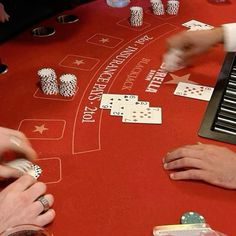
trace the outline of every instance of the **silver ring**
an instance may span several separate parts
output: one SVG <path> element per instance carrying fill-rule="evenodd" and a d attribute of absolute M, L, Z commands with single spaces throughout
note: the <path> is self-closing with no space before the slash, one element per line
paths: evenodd
<path fill-rule="evenodd" d="M 10 143 L 18 147 L 22 146 L 21 145 L 21 140 L 15 136 L 11 136 L 9 139 Z"/>
<path fill-rule="evenodd" d="M 46 196 L 41 196 L 36 200 L 39 201 L 42 205 L 44 209 L 43 208 L 43 212 L 44 212 L 48 211 L 50 209 L 49 202 L 45 197 Z"/>

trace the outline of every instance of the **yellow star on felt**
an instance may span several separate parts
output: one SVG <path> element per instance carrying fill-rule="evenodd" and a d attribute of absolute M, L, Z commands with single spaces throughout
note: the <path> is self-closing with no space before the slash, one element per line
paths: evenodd
<path fill-rule="evenodd" d="M 198 84 L 199 83 L 189 80 L 190 74 L 182 75 L 184 76 L 179 76 L 172 74 L 169 75 L 172 77 L 172 80 L 165 82 L 165 84 L 179 84 L 177 83 L 182 82 L 194 84 Z"/>
<path fill-rule="evenodd" d="M 36 128 L 32 131 L 35 132 L 40 132 L 38 133 L 43 134 L 44 130 L 45 131 L 49 129 L 45 127 L 45 124 L 43 124 L 39 126 L 35 125 L 34 127 Z"/>

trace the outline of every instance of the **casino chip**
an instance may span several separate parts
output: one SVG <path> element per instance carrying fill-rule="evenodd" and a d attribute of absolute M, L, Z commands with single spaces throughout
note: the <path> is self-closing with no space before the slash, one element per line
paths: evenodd
<path fill-rule="evenodd" d="M 142 26 L 143 22 L 143 8 L 138 6 L 133 6 L 131 7 L 130 8 L 130 25 L 134 27 L 137 27 Z"/>
<path fill-rule="evenodd" d="M 192 224 L 205 223 L 205 220 L 203 216 L 195 212 L 189 211 L 191 212 L 186 212 L 181 216 L 180 223 L 183 224 Z"/>
<path fill-rule="evenodd" d="M 59 77 L 60 82 L 60 86 L 59 90 L 61 95 L 65 97 L 71 97 L 75 95 L 77 87 L 77 79 L 75 75 L 73 74 L 64 74 Z"/>
<path fill-rule="evenodd" d="M 177 0 L 168 0 L 167 3 L 167 8 L 166 12 L 170 15 L 177 15 L 179 10 L 179 1 Z"/>
<path fill-rule="evenodd" d="M 165 13 L 164 5 L 163 4 L 161 0 L 151 0 L 150 3 L 151 3 L 152 11 L 154 15 L 164 15 Z"/>
<path fill-rule="evenodd" d="M 38 74 L 40 81 L 41 88 L 44 94 L 49 95 L 57 95 L 59 92 L 57 81 L 56 71 L 51 68 L 43 68 L 39 70 L 38 69 Z"/>

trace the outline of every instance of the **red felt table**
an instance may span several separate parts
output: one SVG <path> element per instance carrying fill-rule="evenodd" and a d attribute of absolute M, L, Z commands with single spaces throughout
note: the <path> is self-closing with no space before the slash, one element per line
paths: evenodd
<path fill-rule="evenodd" d="M 187 181 L 173 182 L 168 177 L 168 173 L 162 168 L 162 157 L 170 150 L 181 145 L 199 142 L 222 145 L 236 151 L 235 146 L 199 137 L 197 132 L 208 102 L 173 95 L 177 81 L 191 81 L 213 87 L 224 58 L 223 48 L 219 46 L 195 60 L 193 66 L 168 75 L 153 86 L 146 75 L 152 70 L 157 71 L 161 64 L 161 57 L 165 49 L 165 38 L 184 29 L 182 23 L 194 19 L 216 26 L 226 22 L 235 22 L 235 3 L 223 5 L 214 5 L 202 0 L 181 1 L 180 13 L 176 16 L 154 16 L 149 8 L 149 1 L 132 1 L 144 8 L 144 25 L 139 28 L 131 28 L 128 21 L 129 8 L 114 9 L 107 6 L 104 0 L 97 0 L 63 13 L 76 14 L 80 20 L 73 24 L 58 24 L 53 16 L 35 26 L 48 25 L 55 26 L 56 34 L 47 38 L 33 38 L 29 29 L 1 45 L 1 59 L 9 68 L 8 72 L 0 76 L 1 111 L 0 122 L 1 126 L 18 129 L 26 134 L 39 156 L 38 164 L 42 167 L 43 173 L 39 180 L 47 183 L 48 191 L 55 195 L 56 220 L 47 228 L 55 235 L 60 236 L 64 235 L 135 236 L 151 235 L 154 225 L 177 224 L 182 213 L 188 211 L 196 211 L 203 215 L 211 227 L 230 235 L 235 235 L 236 203 L 236 192 L 215 187 L 201 182 Z M 162 125 L 151 125 L 122 123 L 121 117 L 110 116 L 109 110 L 101 110 L 99 106 L 102 93 L 137 94 L 140 100 L 149 101 L 151 107 L 162 106 L 163 120 Z M 59 77 L 63 73 L 73 73 L 77 76 L 79 87 L 76 96 L 70 98 L 44 95 L 38 87 L 37 70 L 43 67 L 53 67 Z"/>

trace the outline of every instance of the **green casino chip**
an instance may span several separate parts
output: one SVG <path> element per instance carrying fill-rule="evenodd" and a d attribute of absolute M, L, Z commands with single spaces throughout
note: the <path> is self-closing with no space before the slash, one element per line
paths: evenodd
<path fill-rule="evenodd" d="M 181 216 L 180 223 L 183 224 L 192 224 L 205 223 L 205 220 L 203 216 L 195 212 L 189 211 L 191 212 L 186 212 Z"/>

